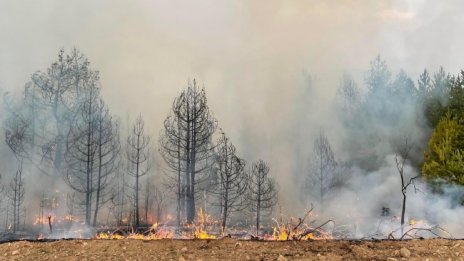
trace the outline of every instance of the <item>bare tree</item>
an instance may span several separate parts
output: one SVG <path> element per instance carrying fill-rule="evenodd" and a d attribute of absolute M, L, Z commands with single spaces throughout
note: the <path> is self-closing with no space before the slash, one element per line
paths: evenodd
<path fill-rule="evenodd" d="M 183 139 L 183 134 L 181 133 L 180 122 L 179 118 L 174 114 L 169 115 L 164 122 L 164 129 L 159 138 L 159 151 L 165 162 L 166 163 L 171 175 L 167 175 L 169 180 L 165 185 L 170 189 L 176 192 L 175 193 L 177 198 L 176 217 L 176 224 L 179 229 L 180 226 L 182 213 L 185 207 L 185 175 L 182 174 L 186 172 L 185 163 L 185 152 L 183 146 L 185 142 Z M 176 103 L 173 103 L 173 113 L 176 109 Z"/>
<path fill-rule="evenodd" d="M 408 178 L 405 174 L 404 169 L 405 164 L 408 159 L 409 154 L 413 146 L 409 142 L 407 138 L 405 138 L 403 143 L 400 147 L 397 154 L 395 156 L 395 161 L 397 168 L 399 174 L 401 179 L 401 190 L 403 197 L 402 203 L 401 220 L 401 234 L 402 236 L 404 231 L 405 218 L 406 206 L 407 192 L 407 188 L 412 184 L 416 189 L 415 185 L 414 180 L 420 176 L 416 176 Z"/>
<path fill-rule="evenodd" d="M 121 164 L 116 173 L 115 183 L 112 189 L 110 200 L 110 209 L 113 213 L 117 225 L 119 226 L 123 225 L 127 208 L 126 208 L 128 200 L 127 199 L 127 188 L 128 184 L 126 170 L 126 164 Z M 121 159 L 124 160 L 124 158 Z"/>
<path fill-rule="evenodd" d="M 27 143 L 30 141 L 31 137 L 29 126 L 30 123 L 25 119 L 18 117 L 8 119 L 5 124 L 7 126 L 5 132 L 5 141 L 7 145 L 11 150 L 17 159 L 27 158 L 28 152 Z"/>
<path fill-rule="evenodd" d="M 96 194 L 94 215 L 93 224 L 95 226 L 97 221 L 98 213 L 101 206 L 109 200 L 109 193 L 108 186 L 111 184 L 110 179 L 114 178 L 114 176 L 118 163 L 120 147 L 118 125 L 113 119 L 103 101 L 101 99 L 97 109 L 96 122 L 96 140 L 97 144 L 96 155 L 97 172 L 96 185 Z"/>
<path fill-rule="evenodd" d="M 76 205 L 76 193 L 68 193 L 66 197 L 67 214 L 69 216 L 69 220 L 71 224 L 73 223 L 75 211 Z M 42 214 L 42 225 L 43 223 L 43 212 Z"/>
<path fill-rule="evenodd" d="M 220 207 L 221 219 L 221 225 L 223 233 L 225 232 L 228 217 L 231 213 L 245 209 L 247 206 L 244 195 L 246 191 L 248 183 L 248 177 L 245 171 L 245 161 L 237 156 L 236 155 L 236 149 L 226 136 L 224 132 L 222 132 L 220 137 L 217 142 L 216 150 L 217 152 L 218 176 L 213 187 L 212 192 L 218 196 L 218 202 L 215 204 Z"/>
<path fill-rule="evenodd" d="M 153 213 L 154 197 L 155 189 L 150 176 L 152 175 L 147 175 L 146 177 L 145 186 L 145 190 L 143 194 L 144 198 L 144 218 L 145 222 L 148 226 L 149 222 L 149 213 Z"/>
<path fill-rule="evenodd" d="M 85 92 L 81 93 L 80 103 L 76 113 L 73 118 L 72 127 L 69 131 L 66 141 L 66 155 L 67 170 L 64 176 L 65 180 L 70 187 L 81 195 L 85 197 L 84 203 L 85 209 L 85 221 L 88 225 L 92 222 L 94 226 L 96 225 L 99 211 L 102 205 L 109 200 L 109 186 L 118 164 L 118 159 L 120 147 L 119 141 L 118 124 L 114 121 L 102 99 L 100 99 L 100 90 L 96 77 L 88 82 Z M 93 214 L 93 223 L 91 220 Z"/>
<path fill-rule="evenodd" d="M 165 128 L 160 138 L 160 152 L 163 158 L 166 162 L 173 175 L 171 177 L 172 182 L 178 185 L 176 191 L 178 200 L 177 221 L 180 225 L 180 215 L 183 202 L 185 202 L 186 210 L 185 208 L 186 219 L 188 223 L 193 223 L 195 216 L 195 206 L 196 186 L 206 180 L 206 174 L 213 162 L 212 160 L 214 149 L 211 138 L 217 127 L 217 123 L 209 109 L 207 102 L 205 90 L 199 88 L 195 80 L 173 101 L 172 114 L 165 120 Z"/>
<path fill-rule="evenodd" d="M 259 234 L 260 224 L 262 212 L 266 210 L 270 210 L 274 207 L 277 202 L 277 195 L 278 191 L 276 185 L 274 181 L 268 174 L 270 169 L 268 164 L 262 160 L 258 160 L 252 164 L 247 193 L 247 200 L 249 201 L 252 211 L 256 213 L 256 236 L 260 235 Z"/>
<path fill-rule="evenodd" d="M 311 170 L 307 179 L 306 188 L 309 190 L 317 190 L 318 197 L 322 212 L 324 209 L 324 202 L 326 195 L 329 191 L 336 183 L 336 172 L 337 164 L 329 141 L 325 134 L 322 131 L 314 141 L 313 156 L 311 163 Z"/>
<path fill-rule="evenodd" d="M 167 196 L 169 191 L 159 186 L 154 186 L 153 199 L 155 207 L 156 218 L 156 222 L 160 223 L 163 219 L 162 217 L 167 206 Z"/>
<path fill-rule="evenodd" d="M 71 126 L 76 109 L 80 107 L 80 97 L 88 85 L 89 81 L 99 80 L 98 72 L 91 70 L 89 60 L 75 48 L 69 53 L 65 53 L 62 49 L 58 54 L 58 59 L 44 72 L 39 71 L 33 74 L 30 82 L 26 84 L 22 98 L 19 102 L 15 103 L 5 97 L 9 122 L 15 122 L 26 128 L 27 139 L 22 139 L 22 145 L 16 144 L 20 150 L 15 150 L 14 153 L 21 153 L 21 157 L 26 159 L 44 173 L 49 174 L 51 169 L 56 175 L 62 170 L 64 156 L 66 149 L 66 136 Z M 13 132 L 8 123 L 7 131 Z"/>
<path fill-rule="evenodd" d="M 136 228 L 140 226 L 140 206 L 139 202 L 140 188 L 140 178 L 147 174 L 150 168 L 150 151 L 149 144 L 150 138 L 144 132 L 144 122 L 141 115 L 135 121 L 131 134 L 127 137 L 127 146 L 126 157 L 129 163 L 128 170 L 128 174 L 134 178 L 134 185 L 132 186 L 133 192 L 133 211 L 134 215 L 133 224 Z"/>
<path fill-rule="evenodd" d="M 17 170 L 13 179 L 10 183 L 9 191 L 8 193 L 8 197 L 11 203 L 12 211 L 13 209 L 12 218 L 12 224 L 13 222 L 12 229 L 15 233 L 19 228 L 20 221 L 21 215 L 21 209 L 24 202 L 25 189 L 24 184 L 24 179 L 22 173 L 22 166 L 20 166 L 18 170 Z"/>
<path fill-rule="evenodd" d="M 96 178 L 94 174 L 97 163 L 97 154 L 98 144 L 97 125 L 98 99 L 99 91 L 94 82 L 90 82 L 93 86 L 90 87 L 88 92 L 84 93 L 84 97 L 79 109 L 79 112 L 73 120 L 73 125 L 68 134 L 66 146 L 66 154 L 67 170 L 64 176 L 66 183 L 74 190 L 83 196 L 86 200 L 83 200 L 85 209 L 85 224 L 91 224 L 92 194 L 96 188 Z"/>
<path fill-rule="evenodd" d="M 28 131 L 28 124 L 23 121 L 11 121 L 11 118 L 9 124 L 10 129 L 7 129 L 5 133 L 5 141 L 8 146 L 11 150 L 16 158 L 19 162 L 19 167 L 15 174 L 7 192 L 7 196 L 11 204 L 12 205 L 7 207 L 7 214 L 6 223 L 8 223 L 8 218 L 10 207 L 11 207 L 13 211 L 12 215 L 12 221 L 13 223 L 12 228 L 13 234 L 19 229 L 21 208 L 23 204 L 25 191 L 24 184 L 24 180 L 22 174 L 23 159 L 26 157 L 26 150 L 24 146 L 27 142 L 30 137 Z M 1 188 L 3 190 L 2 186 Z"/>

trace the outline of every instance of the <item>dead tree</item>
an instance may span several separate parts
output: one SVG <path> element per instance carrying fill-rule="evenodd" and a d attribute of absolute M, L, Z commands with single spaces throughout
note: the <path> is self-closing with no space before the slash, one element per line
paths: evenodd
<path fill-rule="evenodd" d="M 115 183 L 112 189 L 110 198 L 110 202 L 111 206 L 110 207 L 113 211 L 114 217 L 118 226 L 122 226 L 124 222 L 125 217 L 127 210 L 126 206 L 128 201 L 127 198 L 127 189 L 128 184 L 126 170 L 127 170 L 126 166 L 125 161 L 120 163 L 119 167 L 116 173 Z M 123 157 L 122 160 L 126 160 Z"/>
<path fill-rule="evenodd" d="M 314 141 L 313 156 L 311 163 L 311 170 L 308 177 L 306 185 L 306 189 L 311 190 L 315 189 L 317 192 L 320 206 L 322 212 L 324 209 L 324 202 L 326 195 L 329 191 L 336 183 L 336 172 L 337 164 L 329 141 L 325 134 L 322 131 Z"/>
<path fill-rule="evenodd" d="M 154 195 L 155 189 L 154 191 L 154 186 L 151 180 L 152 179 L 151 175 L 147 175 L 146 177 L 145 186 L 145 190 L 143 194 L 144 198 L 143 200 L 144 206 L 144 216 L 145 224 L 149 225 L 149 213 L 151 213 L 153 209 L 152 209 L 154 202 Z"/>
<path fill-rule="evenodd" d="M 58 54 L 58 59 L 44 72 L 39 71 L 33 74 L 30 82 L 26 84 L 23 98 L 18 102 L 7 102 L 8 121 L 27 125 L 27 133 L 29 138 L 23 141 L 23 150 L 14 152 L 22 152 L 22 157 L 26 159 L 42 172 L 48 174 L 52 171 L 57 175 L 62 170 L 64 157 L 66 150 L 66 136 L 71 126 L 76 109 L 80 107 L 80 97 L 88 85 L 89 80 L 99 79 L 98 72 L 91 70 L 89 60 L 75 48 L 69 53 L 65 53 L 62 49 Z M 6 130 L 12 132 L 7 124 Z M 13 99 L 5 99 L 10 101 Z"/>
<path fill-rule="evenodd" d="M 195 206 L 196 186 L 206 180 L 206 174 L 212 164 L 212 160 L 214 149 L 211 138 L 217 127 L 217 123 L 209 109 L 206 96 L 205 90 L 199 88 L 195 80 L 173 101 L 172 114 L 166 119 L 164 131 L 160 138 L 160 152 L 163 158 L 172 172 L 170 177 L 173 183 L 178 185 L 176 191 L 178 199 L 178 225 L 180 222 L 180 215 L 183 202 L 185 202 L 185 208 L 186 219 L 188 223 L 193 223 L 195 216 Z"/>
<path fill-rule="evenodd" d="M 155 207 L 156 218 L 156 222 L 160 223 L 162 221 L 162 217 L 164 213 L 167 203 L 168 190 L 163 188 L 159 186 L 154 186 L 153 197 L 153 199 Z"/>
<path fill-rule="evenodd" d="M 176 215 L 176 224 L 178 228 L 180 227 L 182 214 L 185 207 L 185 176 L 182 174 L 186 172 L 185 163 L 185 152 L 182 145 L 184 144 L 183 135 L 181 132 L 179 118 L 174 114 L 169 115 L 164 122 L 164 129 L 159 138 L 159 151 L 169 169 L 170 175 L 167 175 L 168 181 L 165 185 L 170 189 L 176 192 L 175 193 L 177 198 Z M 174 103 L 173 112 L 176 109 Z"/>
<path fill-rule="evenodd" d="M 11 204 L 11 207 L 13 211 L 12 216 L 12 221 L 13 223 L 12 228 L 13 234 L 19 229 L 21 208 L 23 204 L 25 191 L 24 186 L 24 180 L 22 174 L 22 168 L 23 160 L 26 156 L 26 150 L 24 146 L 27 142 L 30 137 L 28 131 L 28 124 L 22 121 L 17 121 L 15 122 L 10 122 L 10 129 L 6 131 L 5 136 L 5 141 L 8 146 L 18 161 L 20 166 L 16 172 L 15 175 L 10 183 L 9 189 L 7 195 Z M 6 220 L 8 224 L 9 206 L 7 209 L 7 216 Z"/>
<path fill-rule="evenodd" d="M 22 173 L 22 166 L 20 166 L 18 170 L 17 170 L 13 179 L 10 183 L 8 197 L 11 203 L 11 207 L 13 212 L 12 215 L 12 230 L 14 234 L 19 228 L 20 221 L 21 215 L 21 208 L 24 202 L 25 189 L 24 184 L 24 179 Z"/>
<path fill-rule="evenodd" d="M 140 190 L 140 178 L 147 174 L 150 168 L 150 151 L 149 144 L 150 138 L 144 132 L 144 122 L 140 114 L 135 122 L 131 133 L 127 139 L 127 146 L 126 157 L 128 161 L 128 174 L 134 178 L 134 185 L 132 186 L 133 192 L 133 224 L 137 229 L 140 225 L 140 204 L 139 200 Z"/>
<path fill-rule="evenodd" d="M 222 132 L 220 137 L 217 142 L 216 148 L 217 154 L 217 162 L 218 168 L 216 180 L 212 192 L 214 194 L 219 198 L 215 205 L 219 206 L 221 217 L 221 224 L 222 232 L 225 232 L 227 221 L 231 213 L 243 210 L 247 207 L 244 195 L 246 191 L 248 183 L 248 177 L 245 171 L 245 161 L 237 156 L 235 147 L 226 136 L 224 132 Z"/>
<path fill-rule="evenodd" d="M 206 96 L 205 90 L 199 88 L 194 79 L 193 85 L 189 85 L 187 89 L 181 95 L 176 101 L 177 104 L 175 114 L 179 119 L 181 132 L 183 135 L 185 142 L 183 146 L 185 158 L 185 164 L 186 168 L 185 175 L 186 214 L 186 221 L 191 224 L 194 220 L 196 212 L 195 200 L 196 192 L 196 186 L 205 181 L 205 176 L 201 177 L 200 174 L 204 174 L 210 169 L 212 163 L 211 159 L 213 154 L 214 148 L 212 144 L 211 138 L 217 127 L 217 123 L 209 109 Z"/>
<path fill-rule="evenodd" d="M 277 202 L 277 195 L 278 191 L 275 182 L 268 174 L 270 169 L 268 164 L 262 160 L 258 160 L 252 164 L 251 171 L 248 183 L 247 199 L 251 207 L 251 210 L 256 213 L 256 236 L 260 235 L 259 234 L 260 225 L 262 212 L 266 210 L 270 210 L 274 207 Z"/>
<path fill-rule="evenodd" d="M 98 214 L 100 207 L 109 200 L 109 191 L 108 189 L 114 176 L 118 163 L 120 147 L 119 139 L 118 124 L 113 119 L 103 101 L 104 100 L 100 100 L 97 110 L 96 121 L 96 166 L 96 178 L 94 219 L 93 220 L 93 226 L 96 226 Z"/>
<path fill-rule="evenodd" d="M 99 211 L 102 205 L 109 200 L 109 187 L 118 165 L 118 157 L 120 148 L 119 141 L 118 124 L 114 121 L 102 99 L 100 99 L 100 90 L 96 79 L 87 82 L 86 91 L 81 93 L 80 106 L 73 118 L 72 127 L 69 131 L 66 141 L 66 155 L 67 170 L 64 176 L 67 183 L 70 187 L 84 197 L 85 215 L 85 223 L 96 225 Z"/>
<path fill-rule="evenodd" d="M 405 218 L 406 206 L 407 192 L 407 188 L 412 184 L 416 189 L 415 185 L 414 180 L 420 176 L 416 176 L 409 178 L 405 175 L 404 168 L 405 164 L 408 159 L 409 154 L 413 146 L 409 143 L 407 137 L 403 143 L 400 147 L 398 152 L 395 156 L 395 161 L 397 168 L 401 181 L 401 192 L 403 196 L 402 204 L 401 217 L 401 234 L 402 236 L 404 231 Z"/>
<path fill-rule="evenodd" d="M 66 183 L 75 191 L 85 198 L 83 201 L 85 210 L 85 224 L 91 224 L 92 199 L 96 186 L 96 181 L 95 168 L 97 164 L 98 137 L 97 120 L 99 89 L 95 86 L 95 82 L 89 82 L 94 86 L 89 86 L 89 91 L 84 94 L 83 100 L 79 109 L 79 113 L 74 117 L 72 126 L 67 136 L 66 151 L 66 155 L 67 170 L 64 176 Z"/>
<path fill-rule="evenodd" d="M 68 219 L 71 224 L 73 223 L 76 205 L 76 194 L 74 193 L 69 194 L 69 192 L 66 197 L 66 202 Z M 42 213 L 42 224 L 43 222 L 43 211 Z"/>
<path fill-rule="evenodd" d="M 24 119 L 19 116 L 15 118 L 10 118 L 6 121 L 5 142 L 14 155 L 18 160 L 21 160 L 28 157 L 28 149 L 27 144 L 31 139 L 31 135 L 29 127 L 30 127 L 30 122 L 26 119 Z"/>

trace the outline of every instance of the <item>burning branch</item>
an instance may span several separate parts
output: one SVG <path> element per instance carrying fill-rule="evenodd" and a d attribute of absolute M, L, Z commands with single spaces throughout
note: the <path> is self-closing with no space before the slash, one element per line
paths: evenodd
<path fill-rule="evenodd" d="M 312 232 L 318 231 L 327 224 L 332 222 L 334 224 L 336 223 L 332 220 L 328 220 L 319 226 L 315 228 L 309 229 L 304 231 L 302 234 L 298 235 L 297 240 L 300 240 L 308 235 L 314 233 Z"/>
<path fill-rule="evenodd" d="M 307 211 L 303 218 L 299 218 L 299 223 L 293 227 L 293 232 L 295 232 L 304 222 L 307 216 L 311 213 L 313 209 L 313 205 L 311 203 L 311 208 Z M 288 241 L 288 236 L 287 239 Z"/>
<path fill-rule="evenodd" d="M 279 224 L 278 220 L 273 219 L 277 223 L 277 227 L 274 228 L 273 240 L 293 240 L 298 241 L 302 240 L 306 238 L 314 238 L 308 236 L 317 231 L 322 233 L 320 229 L 329 223 L 336 223 L 332 220 L 329 220 L 318 226 L 314 228 L 309 225 L 305 223 L 306 218 L 312 213 L 313 209 L 313 205 L 311 203 L 311 207 L 305 214 L 302 218 L 298 218 L 298 221 L 294 226 L 289 220 L 286 225 L 284 224 Z M 301 228 L 304 224 L 306 228 Z M 312 221 L 311 224 L 316 221 Z"/>

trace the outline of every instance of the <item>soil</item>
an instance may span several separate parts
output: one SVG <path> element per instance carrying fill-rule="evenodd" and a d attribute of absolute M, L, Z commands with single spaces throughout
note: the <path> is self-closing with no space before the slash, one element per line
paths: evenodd
<path fill-rule="evenodd" d="M 0 243 L 0 260 L 176 260 L 277 260 L 281 261 L 290 260 L 428 260 L 464 260 L 464 240 L 431 239 L 425 240 L 385 241 L 362 241 L 324 240 L 296 242 L 292 241 L 278 242 L 264 241 L 244 241 L 227 238 L 218 240 L 176 240 L 166 239 L 149 241 L 137 240 L 60 240 L 51 242 L 25 241 Z"/>

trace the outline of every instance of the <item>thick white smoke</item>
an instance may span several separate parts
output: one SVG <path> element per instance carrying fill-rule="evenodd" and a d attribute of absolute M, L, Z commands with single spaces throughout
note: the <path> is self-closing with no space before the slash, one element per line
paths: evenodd
<path fill-rule="evenodd" d="M 402 204 L 401 181 L 395 162 L 395 155 L 390 155 L 385 158 L 384 164 L 379 170 L 369 173 L 357 168 L 351 169 L 351 176 L 347 185 L 340 189 L 334 191 L 330 194 L 324 217 L 334 219 L 338 225 L 348 225 L 356 238 L 384 237 L 396 229 L 395 237 L 399 236 L 400 221 Z M 450 236 L 442 231 L 437 231 L 441 236 L 450 237 L 464 238 L 464 230 L 460 223 L 464 213 L 464 207 L 459 204 L 457 199 L 462 196 L 464 189 L 460 187 L 447 187 L 443 195 L 438 195 L 432 192 L 429 186 L 420 181 L 415 181 L 416 188 L 412 185 L 408 186 L 405 218 L 407 226 L 410 222 L 426 222 L 423 227 L 432 227 L 437 225 L 450 233 Z M 414 169 L 406 164 L 405 171 L 407 180 L 418 175 Z M 382 216 L 382 208 L 389 208 L 389 216 Z M 422 233 L 421 235 L 431 237 L 432 233 Z"/>

